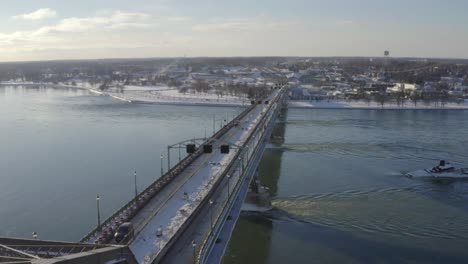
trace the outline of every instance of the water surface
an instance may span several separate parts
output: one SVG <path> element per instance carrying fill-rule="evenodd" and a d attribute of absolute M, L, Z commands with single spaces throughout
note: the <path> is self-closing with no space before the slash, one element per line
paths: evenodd
<path fill-rule="evenodd" d="M 455 164 L 468 166 L 468 111 L 411 111 L 291 109 L 277 125 L 274 136 L 276 143 L 269 146 L 260 166 L 260 177 L 272 192 L 275 209 L 267 214 L 244 213 L 237 225 L 223 263 L 468 263 L 468 181 L 441 181 L 410 179 L 403 174 L 410 171 L 433 166 L 440 159 L 450 160 Z"/>
<path fill-rule="evenodd" d="M 242 110 L 241 108 L 175 106 L 133 104 L 115 100 L 109 97 L 93 95 L 84 90 L 12 87 L 0 87 L 0 236 L 26 237 L 30 238 L 33 231 L 38 232 L 40 238 L 77 241 L 97 223 L 96 194 L 101 196 L 101 217 L 105 218 L 133 197 L 135 189 L 133 171 L 137 170 L 137 189 L 142 190 L 160 176 L 160 153 L 164 154 L 164 170 L 167 170 L 166 146 L 195 137 L 200 138 L 211 134 L 213 129 L 213 113 L 218 121 L 227 115 L 231 118 Z M 178 150 L 172 150 L 172 161 L 178 160 Z M 215 124 L 220 126 L 221 120 Z"/>

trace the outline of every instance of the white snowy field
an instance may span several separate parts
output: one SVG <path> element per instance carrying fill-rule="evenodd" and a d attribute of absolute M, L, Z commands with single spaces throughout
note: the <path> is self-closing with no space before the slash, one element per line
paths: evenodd
<path fill-rule="evenodd" d="M 55 88 L 62 88 L 85 89 L 93 93 L 105 96 L 109 96 L 115 99 L 128 102 L 155 104 L 167 104 L 190 105 L 214 105 L 237 106 L 247 105 L 251 102 L 247 98 L 225 95 L 219 96 L 213 92 L 203 93 L 192 93 L 190 92 L 182 93 L 176 88 L 171 88 L 165 85 L 149 86 L 138 86 L 128 85 L 121 88 L 116 87 L 112 87 L 104 91 L 98 89 L 97 85 L 92 85 L 85 81 L 76 81 L 76 85 L 72 85 L 61 83 L 56 84 L 48 83 L 16 82 L 2 82 L 0 85 L 9 86 L 25 86 L 46 85 Z"/>
<path fill-rule="evenodd" d="M 126 86 L 123 88 L 111 88 L 103 92 L 99 91 L 102 95 L 107 95 L 120 100 L 131 102 L 141 103 L 164 104 L 198 105 L 220 105 L 237 106 L 246 105 L 249 103 L 249 99 L 233 96 L 225 95 L 221 97 L 214 93 L 190 93 L 192 92 L 181 93 L 178 89 L 165 86 Z M 95 88 L 93 92 L 97 92 Z"/>
<path fill-rule="evenodd" d="M 322 100 L 318 101 L 312 100 L 304 100 L 306 101 L 298 100 L 291 100 L 288 102 L 288 106 L 294 108 L 312 108 L 335 109 L 394 109 L 398 110 L 409 109 L 468 109 L 468 101 L 466 100 L 460 104 L 452 103 L 448 103 L 443 106 L 439 105 L 434 105 L 434 103 L 429 104 L 425 104 L 422 102 L 418 102 L 416 105 L 412 102 L 407 102 L 403 105 L 399 105 L 393 102 L 386 102 L 383 106 L 376 102 L 355 101 L 337 100 Z"/>

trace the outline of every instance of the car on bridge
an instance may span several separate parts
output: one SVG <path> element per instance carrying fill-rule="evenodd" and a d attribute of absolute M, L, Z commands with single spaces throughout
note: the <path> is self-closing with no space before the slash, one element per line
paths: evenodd
<path fill-rule="evenodd" d="M 134 228 L 131 222 L 125 222 L 120 225 L 117 230 L 114 237 L 115 237 L 115 241 L 118 243 L 125 243 L 129 241 L 134 235 Z"/>

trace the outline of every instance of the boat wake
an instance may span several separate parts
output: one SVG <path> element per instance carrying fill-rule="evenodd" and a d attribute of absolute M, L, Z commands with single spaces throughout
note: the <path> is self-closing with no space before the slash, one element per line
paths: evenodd
<path fill-rule="evenodd" d="M 378 233 L 382 235 L 411 237 L 421 239 L 431 238 L 468 240 L 468 213 L 438 202 L 416 191 L 418 186 L 407 188 L 372 189 L 364 191 L 352 190 L 339 193 L 328 193 L 294 197 L 278 198 L 271 201 L 275 209 L 265 212 L 253 212 L 275 220 L 311 223 L 351 232 L 355 231 L 367 233 Z"/>

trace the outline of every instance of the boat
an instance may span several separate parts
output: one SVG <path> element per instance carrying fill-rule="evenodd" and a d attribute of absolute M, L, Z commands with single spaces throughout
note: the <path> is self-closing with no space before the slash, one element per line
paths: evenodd
<path fill-rule="evenodd" d="M 444 160 L 441 160 L 438 165 L 432 168 L 428 169 L 417 170 L 412 172 L 407 173 L 406 176 L 413 178 L 422 178 L 420 177 L 429 178 L 451 179 L 464 178 L 468 178 L 468 168 L 457 168 L 453 166 L 449 163 Z"/>

